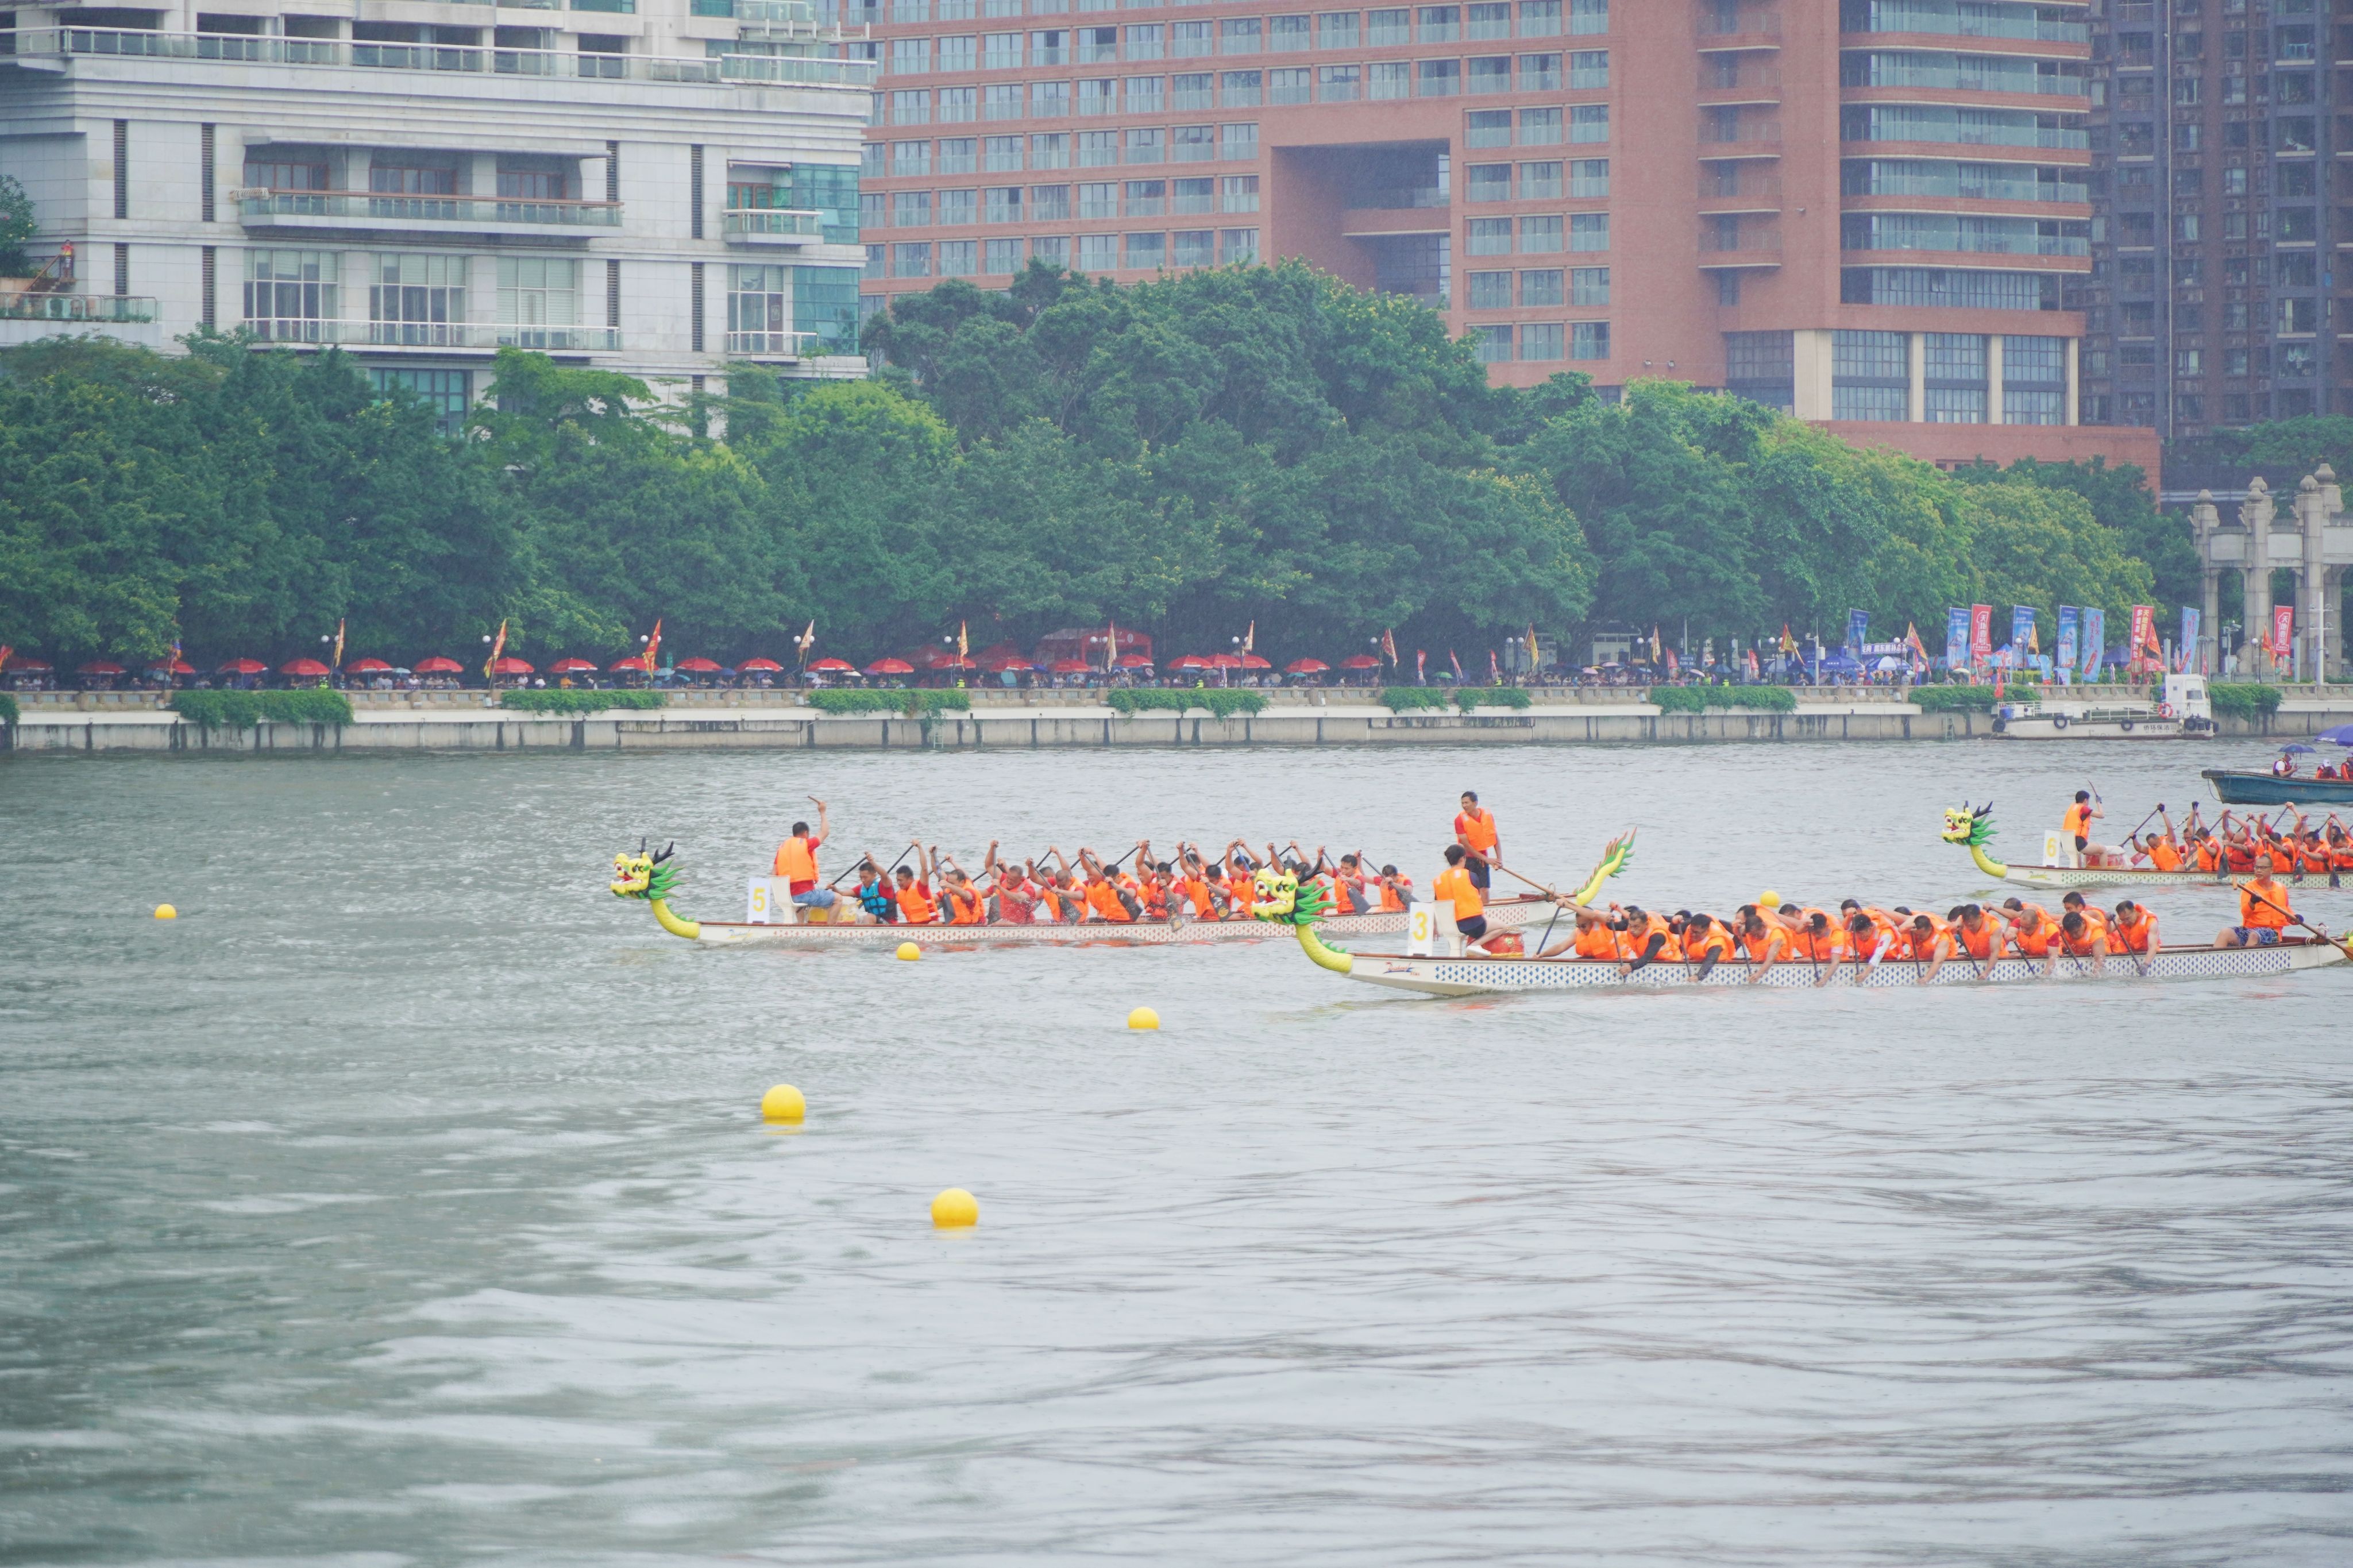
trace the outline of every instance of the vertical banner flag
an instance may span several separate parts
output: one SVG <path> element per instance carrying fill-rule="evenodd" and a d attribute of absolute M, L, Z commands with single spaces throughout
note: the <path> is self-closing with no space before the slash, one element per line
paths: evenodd
<path fill-rule="evenodd" d="M 1985 605 L 1975 605 L 1970 607 L 1968 650 L 1971 662 L 1990 654 L 1992 648 L 1991 631 L 1992 607 Z"/>
<path fill-rule="evenodd" d="M 1967 606 L 1952 606 L 1948 610 L 1946 647 L 1946 660 L 1949 668 L 1957 669 L 1968 662 L 1969 639 L 1969 612 Z"/>
<path fill-rule="evenodd" d="M 1450 647 L 1449 658 L 1456 680 L 1461 683 L 1466 678 L 1461 664 L 1456 652 Z"/>
<path fill-rule="evenodd" d="M 1490 668 L 1491 684 L 1501 685 L 1502 679 L 1497 655 L 1494 649 L 1490 649 Z"/>
<path fill-rule="evenodd" d="M 2162 649 L 2154 628 L 2155 605 L 2137 605 L 2131 607 L 2130 665 L 2137 672 L 2152 662 L 2161 668 L 2163 662 Z"/>
<path fill-rule="evenodd" d="M 1868 639 L 1869 616 L 1867 611 L 1850 609 L 1847 645 L 1850 652 L 1859 658 Z"/>
<path fill-rule="evenodd" d="M 2185 673 L 2203 673 L 2202 651 L 2200 641 L 2201 612 L 2199 608 L 2184 605 L 2181 614 L 2181 629 L 2179 646 L 2180 670 Z"/>
<path fill-rule="evenodd" d="M 1930 663 L 1923 641 L 1914 623 L 1908 622 L 1904 645 L 1909 651 L 1910 658 L 1909 661 L 1916 669 L 1925 670 Z"/>
<path fill-rule="evenodd" d="M 496 664 L 502 656 L 508 634 L 508 623 L 503 619 L 496 636 L 491 652 L 484 667 L 485 681 L 492 679 Z"/>
<path fill-rule="evenodd" d="M 1746 673 L 1752 681 L 1757 680 L 1761 675 L 1756 649 L 1753 645 L 1746 652 Z"/>
<path fill-rule="evenodd" d="M 343 661 L 346 621 L 340 618 L 333 642 L 333 653 L 330 664 L 331 669 L 340 670 Z"/>
<path fill-rule="evenodd" d="M 2083 608 L 2081 620 L 2083 644 L 2081 669 L 2087 678 L 2096 677 L 2101 669 L 2105 656 L 2105 612 L 2103 607 L 2088 606 Z"/>
<path fill-rule="evenodd" d="M 1106 637 L 1105 643 L 1106 652 L 1105 673 L 1111 673 L 1116 668 L 1117 643 L 1115 621 L 1107 618 Z"/>
<path fill-rule="evenodd" d="M 1417 649 L 1416 679 L 1417 684 L 1426 684 L 1426 650 Z"/>
<path fill-rule="evenodd" d="M 662 622 L 659 616 L 648 639 L 646 650 L 641 658 L 643 670 L 650 676 L 656 668 L 659 650 L 660 645 Z"/>
<path fill-rule="evenodd" d="M 1381 651 L 1392 668 L 1396 668 L 1399 662 L 1392 630 L 1385 629 L 1380 641 Z"/>
<path fill-rule="evenodd" d="M 1242 652 L 1246 655 L 1254 654 L 1255 622 L 1253 618 L 1249 623 L 1242 647 Z"/>
<path fill-rule="evenodd" d="M 2294 643 L 2295 612 L 2293 605 L 2275 605 L 2274 610 L 2271 650 L 2275 659 L 2284 661 L 2292 658 Z"/>
<path fill-rule="evenodd" d="M 2055 651 L 2057 668 L 2071 671 L 2076 667 L 2078 654 L 2080 610 L 2077 606 L 2062 605 L 2057 607 L 2058 627 Z"/>
<path fill-rule="evenodd" d="M 2010 640 L 2015 658 L 2022 658 L 2035 642 L 2037 623 L 2036 610 L 2031 605 L 2014 605 Z"/>
<path fill-rule="evenodd" d="M 1537 638 L 1531 622 L 1525 628 L 1526 646 L 1529 672 L 1532 676 L 1541 668 L 1542 663 L 1539 653 Z"/>

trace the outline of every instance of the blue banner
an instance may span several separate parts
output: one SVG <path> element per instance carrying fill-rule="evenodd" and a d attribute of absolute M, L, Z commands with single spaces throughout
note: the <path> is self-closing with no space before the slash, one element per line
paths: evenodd
<path fill-rule="evenodd" d="M 1957 669 L 1966 667 L 1969 661 L 1970 612 L 1969 606 L 1955 606 L 1948 609 L 1946 657 L 1948 667 Z"/>
<path fill-rule="evenodd" d="M 1850 609 L 1847 645 L 1850 653 L 1861 658 L 1868 642 L 1869 615 L 1867 611 Z"/>
<path fill-rule="evenodd" d="M 2081 668 L 2087 679 L 2096 679 L 2103 666 L 2105 655 L 2105 613 L 2103 607 L 2090 606 L 2082 610 L 2082 636 L 2084 643 Z"/>
<path fill-rule="evenodd" d="M 2025 657 L 2036 642 L 2037 616 L 2033 606 L 2014 605 L 2010 639 L 2011 645 L 2021 658 Z"/>
<path fill-rule="evenodd" d="M 2182 672 L 2202 672 L 2200 641 L 2201 611 L 2198 608 L 2185 605 L 2181 612 L 2181 634 L 2176 651 L 2178 667 Z"/>
<path fill-rule="evenodd" d="M 2057 607 L 2058 626 L 2054 659 L 2058 668 L 2071 671 L 2076 667 L 2079 646 L 2079 610 L 2076 606 L 2062 605 Z"/>

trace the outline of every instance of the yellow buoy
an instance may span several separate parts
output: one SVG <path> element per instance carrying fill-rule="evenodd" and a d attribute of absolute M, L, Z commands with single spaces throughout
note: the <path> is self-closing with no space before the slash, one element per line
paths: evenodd
<path fill-rule="evenodd" d="M 912 942 L 903 942 L 897 947 L 895 955 L 900 961 L 913 962 L 919 960 L 923 954 L 919 945 Z"/>
<path fill-rule="evenodd" d="M 1757 901 L 1760 908 L 1768 909 L 1778 908 L 1782 900 L 1778 891 L 1767 889 L 1760 894 Z"/>
<path fill-rule="evenodd" d="M 801 1091 L 790 1084 L 776 1084 L 766 1091 L 759 1105 L 765 1121 L 798 1123 L 804 1120 L 806 1113 L 806 1100 Z"/>
<path fill-rule="evenodd" d="M 176 919 L 178 912 L 174 905 L 167 903 L 157 905 L 153 911 L 153 919 L 168 921 Z"/>
<path fill-rule="evenodd" d="M 951 1188 L 939 1193 L 932 1202 L 931 1214 L 935 1227 L 944 1229 L 966 1228 L 977 1226 L 977 1204 L 973 1194 L 965 1189 Z"/>
<path fill-rule="evenodd" d="M 1127 1026 L 1133 1030 L 1158 1030 L 1160 1021 L 1157 1013 L 1150 1007 L 1140 1006 L 1132 1010 L 1127 1018 Z"/>

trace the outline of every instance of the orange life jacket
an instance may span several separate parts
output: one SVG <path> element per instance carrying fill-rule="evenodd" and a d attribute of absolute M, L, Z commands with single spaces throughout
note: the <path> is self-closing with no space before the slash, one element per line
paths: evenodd
<path fill-rule="evenodd" d="M 2156 921 L 2146 909 L 2136 906 L 2136 918 L 2128 922 L 2121 919 L 2111 920 L 2112 945 L 2118 945 L 2124 952 L 2146 954 L 2156 931 Z"/>
<path fill-rule="evenodd" d="M 813 842 L 805 837 L 796 836 L 786 839 L 776 850 L 772 868 L 772 877 L 788 879 L 791 892 L 807 891 L 816 885 L 819 876 Z"/>
<path fill-rule="evenodd" d="M 1459 866 L 1451 866 L 1440 874 L 1433 883 L 1433 897 L 1442 900 L 1451 900 L 1452 917 L 1458 923 L 1481 916 L 1484 906 L 1478 889 L 1472 882 L 1467 870 Z"/>
<path fill-rule="evenodd" d="M 2169 837 L 2160 837 L 2148 841 L 2148 857 L 2157 869 L 2163 871 L 2177 871 L 2182 864 L 2181 853 Z"/>
<path fill-rule="evenodd" d="M 937 909 L 925 886 L 920 880 L 898 890 L 895 898 L 904 923 L 923 924 L 932 923 L 936 918 Z"/>
<path fill-rule="evenodd" d="M 2012 924 L 2010 928 L 2011 938 L 2021 953 L 2030 957 L 2042 957 L 2048 954 L 2050 944 L 2061 929 L 2039 906 L 2028 905 L 2021 914 L 2032 913 L 2040 918 L 2031 933 L 2022 922 Z"/>
<path fill-rule="evenodd" d="M 1573 950 L 1577 957 L 1586 959 L 1614 960 L 1619 956 L 1618 935 L 1605 924 L 1596 924 L 1578 931 L 1575 938 Z"/>
<path fill-rule="evenodd" d="M 1109 881 L 1098 879 L 1087 884 L 1085 896 L 1088 906 L 1096 917 L 1106 921 L 1132 923 L 1133 918 L 1119 899 L 1117 889 Z"/>
<path fill-rule="evenodd" d="M 956 925 L 977 925 L 984 921 L 985 900 L 977 888 L 967 884 L 961 887 L 951 885 L 944 891 L 950 910 L 949 923 Z"/>
<path fill-rule="evenodd" d="M 1932 960 L 1941 951 L 1949 951 L 1954 929 L 1945 921 L 1930 915 L 1931 930 L 1926 933 L 1920 932 L 1915 923 L 1902 927 L 1903 945 L 1901 951 L 1905 956 L 1921 961 Z"/>
<path fill-rule="evenodd" d="M 2263 928 L 2284 931 L 2288 923 L 2285 909 L 2289 902 L 2286 890 L 2274 885 L 2261 889 L 2258 897 L 2258 884 L 2251 884 L 2240 889 L 2242 910 L 2239 925 L 2248 928 Z"/>
<path fill-rule="evenodd" d="M 1489 857 L 1498 842 L 1498 834 L 1493 815 L 1482 807 L 1467 813 L 1459 813 L 1453 822 L 1458 837 L 1470 850 L 1485 858 Z"/>
<path fill-rule="evenodd" d="M 1687 957 L 1693 960 L 1704 959 L 1712 952 L 1720 960 L 1729 956 L 1732 947 L 1731 934 L 1721 922 L 1711 921 L 1704 931 L 1687 929 L 1683 940 L 1683 950 Z"/>

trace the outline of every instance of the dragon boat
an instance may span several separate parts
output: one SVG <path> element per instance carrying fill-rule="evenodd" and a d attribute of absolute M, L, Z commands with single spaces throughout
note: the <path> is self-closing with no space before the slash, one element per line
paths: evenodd
<path fill-rule="evenodd" d="M 1428 995 L 1459 997 L 1493 994 L 1567 990 L 1662 991 L 1759 984 L 1777 988 L 1823 987 L 1889 988 L 1926 984 L 1927 963 L 1909 959 L 1879 963 L 1784 959 L 1765 969 L 1742 957 L 1712 963 L 1664 958 L 1636 969 L 1613 961 L 1441 953 L 1353 952 L 1328 944 L 1318 931 L 1323 889 L 1295 886 L 1289 908 L 1279 899 L 1261 908 L 1257 918 L 1292 928 L 1306 958 L 1323 969 L 1365 984 Z M 2274 976 L 2345 963 L 2350 955 L 2345 943 L 2317 937 L 2250 948 L 2164 947 L 2155 957 L 2060 958 L 2046 975 L 2044 961 L 2005 956 L 1980 964 L 1964 955 L 1947 960 L 1933 983 L 1940 987 L 2069 981 L 2164 981 L 2204 978 Z M 1602 878 L 1599 874 L 1576 900 L 1587 903 Z"/>
<path fill-rule="evenodd" d="M 670 906 L 683 886 L 674 845 L 659 852 L 617 853 L 609 889 L 617 898 L 648 903 L 662 930 L 687 941 L 721 944 L 784 946 L 815 950 L 897 945 L 910 942 L 924 946 L 1119 944 L 1123 945 L 1189 945 L 1266 941 L 1280 935 L 1269 923 L 1253 919 L 1205 921 L 1178 918 L 1153 921 L 1021 924 L 997 921 L 972 925 L 733 922 L 684 919 Z M 1324 913 L 1319 922 L 1337 937 L 1349 938 L 1404 931 L 1410 917 L 1404 911 L 1357 914 Z M 1548 896 L 1497 900 L 1487 907 L 1491 925 L 1500 929 L 1518 928 L 1556 914 L 1557 907 Z M 1283 877 L 1259 872 L 1253 899 L 1275 901 Z"/>
<path fill-rule="evenodd" d="M 1988 851 L 1994 838 L 1990 804 L 1974 808 L 1966 805 L 1946 809 L 1943 841 L 1967 848 L 1978 869 L 1990 878 L 2025 887 L 2048 889 L 2228 884 L 2232 874 L 2227 870 L 2160 869 L 2097 866 L 2014 865 L 1994 859 Z"/>

